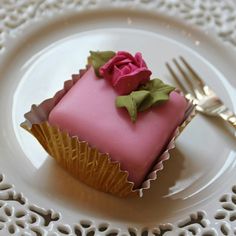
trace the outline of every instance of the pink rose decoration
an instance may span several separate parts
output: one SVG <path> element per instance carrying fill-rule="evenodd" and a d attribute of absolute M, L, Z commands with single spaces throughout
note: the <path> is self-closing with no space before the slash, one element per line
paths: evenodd
<path fill-rule="evenodd" d="M 147 67 L 145 62 L 142 58 L 142 54 L 138 52 L 134 57 L 129 53 L 124 51 L 119 51 L 116 55 L 100 68 L 99 72 L 105 79 L 109 81 L 119 94 L 123 95 L 128 94 L 133 91 L 137 89 L 140 85 L 144 84 L 150 80 L 151 71 Z"/>

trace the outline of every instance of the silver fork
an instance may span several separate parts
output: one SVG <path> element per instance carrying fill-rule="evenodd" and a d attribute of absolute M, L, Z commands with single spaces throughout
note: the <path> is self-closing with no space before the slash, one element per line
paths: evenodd
<path fill-rule="evenodd" d="M 186 98 L 192 101 L 196 106 L 196 110 L 204 114 L 212 116 L 216 116 L 220 117 L 231 125 L 236 129 L 236 115 L 226 107 L 220 99 L 211 88 L 205 84 L 201 78 L 197 73 L 183 57 L 179 57 L 181 64 L 175 59 L 173 59 L 173 63 L 174 63 L 176 68 L 182 76 L 184 80 L 184 84 L 181 80 L 173 68 L 169 63 L 166 63 L 167 68 L 174 79 L 178 85 L 180 90 L 184 93 Z"/>

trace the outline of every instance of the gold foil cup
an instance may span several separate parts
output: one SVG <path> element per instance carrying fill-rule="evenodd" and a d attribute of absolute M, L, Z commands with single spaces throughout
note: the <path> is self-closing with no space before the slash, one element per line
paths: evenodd
<path fill-rule="evenodd" d="M 81 77 L 87 70 L 81 70 L 78 75 L 73 75 L 71 80 L 66 81 L 62 90 L 58 91 L 53 97 L 44 101 L 39 106 L 32 105 L 31 110 L 25 114 L 26 120 L 20 125 L 25 129 L 31 133 L 39 142 L 48 153 L 52 157 L 58 162 L 58 164 L 84 183 L 98 190 L 112 194 L 121 197 L 136 196 L 143 197 L 143 191 L 150 188 L 151 181 L 157 179 L 157 173 L 163 169 L 163 162 L 169 159 L 170 157 L 169 151 L 175 148 L 175 141 L 178 136 L 195 115 L 194 109 L 194 105 L 190 102 L 185 114 L 185 117 L 183 122 L 175 131 L 166 147 L 166 149 L 156 160 L 151 170 L 146 177 L 140 188 L 134 190 L 134 183 L 128 181 L 128 172 L 121 170 L 119 162 L 112 161 L 108 153 L 102 153 L 96 148 L 91 147 L 88 142 L 80 140 L 76 137 L 72 137 L 66 132 L 62 131 L 57 127 L 53 126 L 48 123 L 48 117 L 50 112 L 53 108 L 67 92 Z"/>

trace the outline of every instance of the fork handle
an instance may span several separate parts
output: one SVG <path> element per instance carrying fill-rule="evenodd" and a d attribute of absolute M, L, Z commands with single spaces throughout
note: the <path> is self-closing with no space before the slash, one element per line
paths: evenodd
<path fill-rule="evenodd" d="M 236 129 L 236 115 L 234 113 L 227 109 L 227 110 L 220 113 L 219 114 L 219 115 L 222 119 L 226 121 L 232 126 Z"/>

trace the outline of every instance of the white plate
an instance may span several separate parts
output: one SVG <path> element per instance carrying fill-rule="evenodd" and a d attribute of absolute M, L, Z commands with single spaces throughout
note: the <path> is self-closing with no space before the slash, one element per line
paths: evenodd
<path fill-rule="evenodd" d="M 164 63 L 179 55 L 185 56 L 205 80 L 219 95 L 232 110 L 236 111 L 235 48 L 222 44 L 212 31 L 200 30 L 183 22 L 176 17 L 168 17 L 168 11 L 164 10 L 164 14 L 158 14 L 153 11 L 115 9 L 112 2 L 108 1 L 109 9 L 101 10 L 102 5 L 92 5 L 93 11 L 89 10 L 87 5 L 79 6 L 85 11 L 71 14 L 68 9 L 55 18 L 50 18 L 50 14 L 55 14 L 53 9 L 47 8 L 48 12 L 36 15 L 35 20 L 31 20 L 24 26 L 16 27 L 15 33 L 8 26 L 7 35 L 3 41 L 0 62 L 0 108 L 1 112 L 0 127 L 0 160 L 1 172 L 5 173 L 3 181 L 0 177 L 0 236 L 10 232 L 15 234 L 36 232 L 47 235 L 47 233 L 79 235 L 79 231 L 88 235 L 124 235 L 128 234 L 159 235 L 175 235 L 211 235 L 231 235 L 235 234 L 236 208 L 236 140 L 233 136 L 233 132 L 219 120 L 198 115 L 177 141 L 177 149 L 172 153 L 173 157 L 167 162 L 157 181 L 153 183 L 150 191 L 145 193 L 143 199 L 120 199 L 93 190 L 74 179 L 49 158 L 38 143 L 32 137 L 19 127 L 24 115 L 34 103 L 38 103 L 51 96 L 62 87 L 63 82 L 85 65 L 89 50 L 126 50 L 132 52 L 141 51 L 154 76 L 171 82 Z M 45 224 L 45 218 L 50 225 Z M 66 8 L 66 4 L 61 8 Z"/>

